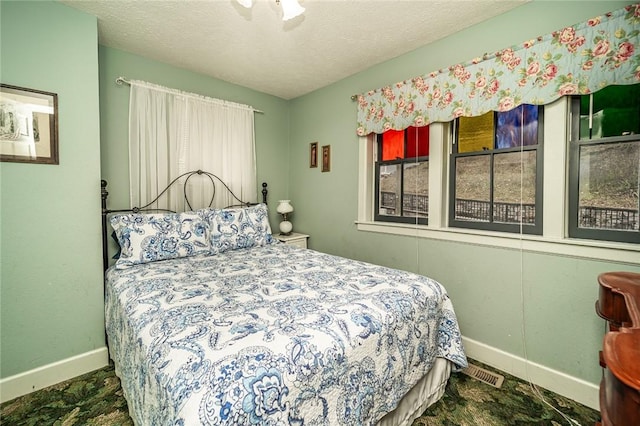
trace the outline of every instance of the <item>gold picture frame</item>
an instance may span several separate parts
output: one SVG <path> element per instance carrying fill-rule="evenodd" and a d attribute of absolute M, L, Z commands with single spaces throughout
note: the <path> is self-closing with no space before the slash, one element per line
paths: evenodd
<path fill-rule="evenodd" d="M 43 164 L 59 164 L 58 151 L 58 113 L 57 94 L 26 88 L 3 84 L 0 84 L 0 161 Z"/>
<path fill-rule="evenodd" d="M 322 172 L 329 172 L 331 168 L 331 160 L 330 145 L 325 145 L 323 146 L 322 147 Z"/>
<path fill-rule="evenodd" d="M 309 167 L 312 168 L 317 168 L 318 164 L 317 162 L 318 158 L 318 142 L 314 142 L 310 143 L 310 160 Z"/>

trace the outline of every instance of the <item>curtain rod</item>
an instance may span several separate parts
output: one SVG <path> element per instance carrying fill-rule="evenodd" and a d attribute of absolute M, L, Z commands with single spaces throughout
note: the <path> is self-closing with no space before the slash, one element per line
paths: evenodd
<path fill-rule="evenodd" d="M 121 85 L 126 84 L 130 85 L 135 84 L 140 86 L 152 88 L 157 90 L 161 90 L 166 92 L 199 99 L 205 99 L 212 102 L 232 107 L 244 109 L 249 109 L 256 113 L 264 114 L 264 112 L 256 109 L 251 106 L 241 104 L 229 101 L 222 100 L 193 93 L 185 92 L 175 89 L 168 88 L 150 83 L 144 82 L 133 82 L 122 76 L 120 76 L 115 79 L 116 84 Z"/>

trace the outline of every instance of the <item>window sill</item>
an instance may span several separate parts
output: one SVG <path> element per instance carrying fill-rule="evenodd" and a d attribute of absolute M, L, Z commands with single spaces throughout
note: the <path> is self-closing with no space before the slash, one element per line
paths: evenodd
<path fill-rule="evenodd" d="M 498 248 L 514 249 L 546 254 L 554 254 L 569 257 L 608 261 L 636 266 L 640 265 L 640 245 L 633 244 L 560 238 L 554 238 L 530 235 L 526 235 L 448 228 L 434 229 L 427 226 L 366 221 L 356 221 L 357 231 L 373 232 L 463 243 Z"/>

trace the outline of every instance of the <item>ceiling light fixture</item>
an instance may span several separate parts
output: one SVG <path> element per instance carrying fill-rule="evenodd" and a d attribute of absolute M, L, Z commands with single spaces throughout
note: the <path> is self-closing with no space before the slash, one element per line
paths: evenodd
<path fill-rule="evenodd" d="M 283 12 L 283 21 L 287 21 L 296 17 L 302 14 L 305 10 L 305 8 L 301 6 L 297 0 L 275 0 L 277 5 L 281 4 Z M 246 8 L 251 8 L 253 4 L 253 0 L 236 0 L 239 4 Z"/>

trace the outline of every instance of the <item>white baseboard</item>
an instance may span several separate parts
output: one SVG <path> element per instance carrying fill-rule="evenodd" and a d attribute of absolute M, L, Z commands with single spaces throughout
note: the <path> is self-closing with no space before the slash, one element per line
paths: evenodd
<path fill-rule="evenodd" d="M 465 350 L 468 357 L 496 368 L 521 379 L 525 380 L 599 411 L 599 386 L 586 381 L 549 368 L 468 338 L 462 337 Z"/>
<path fill-rule="evenodd" d="M 108 349 L 104 347 L 92 351 L 69 358 L 34 369 L 29 371 L 5 378 L 0 380 L 0 404 L 18 397 L 70 379 L 95 370 L 105 367 L 108 363 Z"/>

